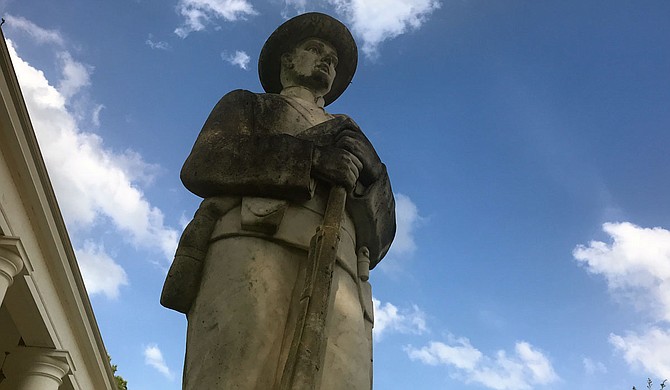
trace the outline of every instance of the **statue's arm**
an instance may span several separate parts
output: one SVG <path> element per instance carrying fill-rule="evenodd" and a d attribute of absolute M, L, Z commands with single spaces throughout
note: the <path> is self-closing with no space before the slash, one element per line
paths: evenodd
<path fill-rule="evenodd" d="M 245 90 L 236 90 L 224 96 L 212 111 L 196 141 L 194 146 L 181 171 L 182 182 L 192 192 L 202 197 L 222 195 L 242 195 L 302 200 L 310 198 L 312 189 L 311 168 L 314 146 L 312 142 L 284 134 L 272 134 L 258 127 L 255 119 L 256 111 L 259 110 L 258 95 Z"/>
<path fill-rule="evenodd" d="M 347 210 L 352 218 L 356 227 L 357 247 L 367 246 L 370 252 L 370 269 L 374 268 L 388 252 L 396 231 L 395 202 L 390 182 L 385 165 L 381 164 L 381 171 L 377 179 L 369 185 L 365 186 L 359 183 L 353 194 L 348 197 L 347 204 Z"/>
<path fill-rule="evenodd" d="M 374 268 L 388 252 L 396 232 L 395 203 L 390 182 L 385 165 L 381 161 L 375 149 L 359 127 L 349 118 L 345 116 L 340 116 L 348 120 L 343 130 L 336 134 L 334 144 L 338 148 L 348 151 L 357 158 L 363 165 L 354 190 L 349 194 L 347 202 L 347 209 L 355 224 L 358 247 L 366 246 L 370 253 L 370 269 Z"/>

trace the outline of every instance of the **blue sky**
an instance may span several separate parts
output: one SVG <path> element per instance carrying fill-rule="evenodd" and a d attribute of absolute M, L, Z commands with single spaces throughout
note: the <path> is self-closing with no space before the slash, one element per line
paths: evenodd
<path fill-rule="evenodd" d="M 185 317 L 158 305 L 159 293 L 179 235 L 200 201 L 181 186 L 178 173 L 209 111 L 222 95 L 238 87 L 261 92 L 256 65 L 260 48 L 269 34 L 287 18 L 307 9 L 327 12 L 349 24 L 360 47 L 359 68 L 349 89 L 328 110 L 352 115 L 373 142 L 389 171 L 398 206 L 398 235 L 390 254 L 372 274 L 376 309 L 375 389 L 573 389 L 641 387 L 648 376 L 658 380 L 670 376 L 670 101 L 670 1 L 635 1 L 329 0 L 223 0 L 29 1 L 3 0 L 0 9 L 7 21 L 3 28 L 38 138 L 80 263 L 107 348 L 132 390 L 179 389 L 185 341 Z"/>

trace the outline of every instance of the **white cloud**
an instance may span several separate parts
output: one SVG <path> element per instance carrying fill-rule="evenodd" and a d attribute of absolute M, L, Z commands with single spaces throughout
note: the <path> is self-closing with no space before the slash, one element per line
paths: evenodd
<path fill-rule="evenodd" d="M 389 332 L 396 331 L 394 332 L 419 334 L 423 333 L 427 330 L 425 318 L 425 313 L 419 309 L 417 305 L 413 305 L 411 309 L 399 309 L 394 305 L 388 302 L 383 304 L 378 300 L 373 298 L 375 324 L 374 325 L 373 332 L 376 341 L 380 340 L 382 335 Z"/>
<path fill-rule="evenodd" d="M 161 250 L 166 260 L 173 256 L 177 241 L 177 231 L 165 226 L 163 213 L 148 202 L 133 180 L 150 175 L 146 171 L 150 165 L 142 162 L 136 153 L 129 152 L 117 153 L 105 147 L 101 138 L 95 134 L 81 130 L 78 120 L 68 109 L 68 99 L 89 83 L 87 75 L 90 68 L 83 66 L 72 59 L 69 53 L 61 54 L 63 69 L 63 78 L 59 84 L 60 90 L 51 85 L 42 71 L 34 68 L 18 56 L 11 41 L 7 40 L 8 47 L 36 133 L 42 147 L 42 151 L 63 213 L 69 226 L 77 228 L 88 227 L 101 217 L 107 218 L 136 246 Z M 129 172 L 125 169 L 129 161 L 134 161 L 134 168 L 140 168 L 138 172 Z"/>
<path fill-rule="evenodd" d="M 179 37 L 184 38 L 192 32 L 201 31 L 205 29 L 207 24 L 211 23 L 213 19 L 222 19 L 226 21 L 234 21 L 247 18 L 245 17 L 258 14 L 248 0 L 180 0 L 177 6 L 177 10 L 185 19 L 183 25 L 174 31 Z"/>
<path fill-rule="evenodd" d="M 84 247 L 76 250 L 77 258 L 78 262 L 88 293 L 92 295 L 103 294 L 111 299 L 117 298 L 119 294 L 119 288 L 123 285 L 128 285 L 127 275 L 123 268 L 118 264 L 105 252 L 103 247 L 90 242 L 86 242 Z"/>
<path fill-rule="evenodd" d="M 246 52 L 237 50 L 234 54 L 230 54 L 225 51 L 221 53 L 221 58 L 232 65 L 237 66 L 244 70 L 248 70 L 248 65 L 250 61 L 250 56 Z"/>
<path fill-rule="evenodd" d="M 417 248 L 415 240 L 415 230 L 419 225 L 423 218 L 419 215 L 419 211 L 417 207 L 409 197 L 396 192 L 395 196 L 396 206 L 395 210 L 396 218 L 396 234 L 393 242 L 384 260 L 380 266 L 382 270 L 391 274 L 401 272 L 403 268 L 404 261 L 412 256 Z"/>
<path fill-rule="evenodd" d="M 305 13 L 307 4 L 307 0 L 284 0 L 285 7 L 282 12 L 282 17 L 286 18 L 290 17 L 289 15 L 288 8 L 292 8 L 295 10 L 296 14 L 300 14 Z"/>
<path fill-rule="evenodd" d="M 444 365 L 451 369 L 454 377 L 468 383 L 476 383 L 492 389 L 501 390 L 521 390 L 532 389 L 537 385 L 544 385 L 552 383 L 559 379 L 547 357 L 528 342 L 522 341 L 516 343 L 514 352 L 511 356 L 506 352 L 502 350 L 497 351 L 494 356 L 487 356 L 473 346 L 467 338 L 455 338 L 451 335 L 447 343 L 434 341 L 421 348 L 407 347 L 406 351 L 411 359 L 433 366 Z"/>
<path fill-rule="evenodd" d="M 149 46 L 149 47 L 153 49 L 163 50 L 167 50 L 171 47 L 170 46 L 167 42 L 163 41 L 154 41 L 153 38 L 152 34 L 149 34 L 148 38 L 145 40 L 145 44 Z"/>
<path fill-rule="evenodd" d="M 90 73 L 93 69 L 92 67 L 74 60 L 68 52 L 62 52 L 58 55 L 61 62 L 62 72 L 62 77 L 58 84 L 58 92 L 63 95 L 66 100 L 78 93 L 81 89 L 90 85 Z"/>
<path fill-rule="evenodd" d="M 412 348 L 411 346 L 407 348 L 407 353 L 412 360 L 418 360 L 426 364 L 434 366 L 440 364 L 450 364 L 460 369 L 473 370 L 482 357 L 482 353 L 478 350 L 472 347 L 468 339 L 462 338 L 449 340 L 454 345 L 448 345 L 441 342 L 430 342 L 428 346 L 418 349 Z"/>
<path fill-rule="evenodd" d="M 328 0 L 345 19 L 350 25 L 353 33 L 363 39 L 362 50 L 368 57 L 375 57 L 378 53 L 378 47 L 382 42 L 396 37 L 409 31 L 419 29 L 430 15 L 436 10 L 440 8 L 441 4 L 439 0 Z"/>
<path fill-rule="evenodd" d="M 624 358 L 631 366 L 642 367 L 659 376 L 667 375 L 670 370 L 670 358 L 664 351 L 670 348 L 670 231 L 659 227 L 651 228 L 643 228 L 628 222 L 603 224 L 603 230 L 612 238 L 610 244 L 599 241 L 591 241 L 588 246 L 580 245 L 574 249 L 573 256 L 591 273 L 601 275 L 605 278 L 610 292 L 616 297 L 623 297 L 639 309 L 644 309 L 649 317 L 659 324 L 652 326 L 648 324 L 642 333 L 627 332 L 625 336 L 611 334 L 609 340 L 616 350 L 622 353 Z"/>
<path fill-rule="evenodd" d="M 584 357 L 583 360 L 584 371 L 589 375 L 593 375 L 598 374 L 598 375 L 607 373 L 607 368 L 603 363 L 598 361 L 594 361 L 590 358 Z"/>
<path fill-rule="evenodd" d="M 341 19 L 349 26 L 353 34 L 363 43 L 360 47 L 363 53 L 370 58 L 378 57 L 379 47 L 382 42 L 395 38 L 403 34 L 419 29 L 435 11 L 441 7 L 441 0 L 326 0 L 309 2 L 305 0 L 283 0 L 284 6 L 281 15 L 285 18 L 292 16 L 288 9 L 293 9 L 297 15 L 312 10 L 318 10 L 325 3 L 333 7 Z"/>
<path fill-rule="evenodd" d="M 155 343 L 146 347 L 144 351 L 145 364 L 150 365 L 170 380 L 174 380 L 174 375 L 165 362 L 161 351 Z"/>
<path fill-rule="evenodd" d="M 25 18 L 11 15 L 6 15 L 7 25 L 11 27 L 25 32 L 30 35 L 33 39 L 39 43 L 45 43 L 56 44 L 60 46 L 64 45 L 64 40 L 60 32 L 53 30 L 48 30 L 38 26 Z"/>
<path fill-rule="evenodd" d="M 653 228 L 643 228 L 627 222 L 603 224 L 603 229 L 612 239 L 611 244 L 598 241 L 591 241 L 588 246 L 578 245 L 573 252 L 573 256 L 587 268 L 588 272 L 604 276 L 611 291 L 618 296 L 624 296 L 630 298 L 632 303 L 649 305 L 641 309 L 651 309 L 649 313 L 654 315 L 656 319 L 670 322 L 670 231 L 659 227 Z"/>
<path fill-rule="evenodd" d="M 100 125 L 100 115 L 101 111 L 106 107 L 102 104 L 97 104 L 94 108 L 91 115 L 91 119 L 92 123 L 95 127 L 99 127 Z"/>
<path fill-rule="evenodd" d="M 525 367 L 525 371 L 531 371 L 530 379 L 532 383 L 545 384 L 549 383 L 557 379 L 557 376 L 551 364 L 547 358 L 543 353 L 536 349 L 534 349 L 532 345 L 526 342 L 517 342 L 515 346 L 515 351 L 521 362 Z"/>
<path fill-rule="evenodd" d="M 395 194 L 396 206 L 396 218 L 397 226 L 396 235 L 390 250 L 391 255 L 399 257 L 413 254 L 416 249 L 416 244 L 414 238 L 414 231 L 421 218 L 418 212 L 418 208 L 408 196 L 399 193 Z"/>
<path fill-rule="evenodd" d="M 623 354 L 624 358 L 628 364 L 637 369 L 641 367 L 647 371 L 661 377 L 667 376 L 670 371 L 670 356 L 667 352 L 670 348 L 670 330 L 657 327 L 652 327 L 640 335 L 634 332 L 627 332 L 626 336 L 621 336 L 614 334 L 610 334 L 609 341 L 615 348 Z"/>

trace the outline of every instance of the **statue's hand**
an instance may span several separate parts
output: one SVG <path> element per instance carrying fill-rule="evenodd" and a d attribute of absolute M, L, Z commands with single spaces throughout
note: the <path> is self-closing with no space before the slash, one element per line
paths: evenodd
<path fill-rule="evenodd" d="M 344 130 L 338 134 L 336 141 L 336 146 L 349 152 L 358 158 L 363 163 L 363 168 L 360 174 L 360 180 L 363 185 L 369 185 L 377 180 L 383 171 L 383 166 L 380 159 L 370 142 L 361 132 L 350 130 Z"/>
<path fill-rule="evenodd" d="M 343 149 L 331 146 L 315 146 L 314 152 L 312 158 L 312 175 L 316 178 L 338 185 L 342 186 L 349 191 L 353 189 L 363 167 L 361 161 L 353 154 Z"/>

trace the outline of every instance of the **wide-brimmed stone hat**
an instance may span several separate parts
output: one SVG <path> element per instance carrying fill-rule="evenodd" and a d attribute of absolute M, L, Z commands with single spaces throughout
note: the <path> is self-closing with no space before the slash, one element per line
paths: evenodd
<path fill-rule="evenodd" d="M 338 64 L 336 68 L 336 75 L 330 91 L 324 97 L 325 105 L 330 104 L 340 96 L 349 85 L 356 70 L 358 54 L 356 44 L 351 33 L 345 25 L 333 17 L 322 13 L 312 12 L 297 16 L 285 22 L 276 29 L 267 40 L 262 49 L 259 57 L 258 70 L 261 83 L 265 91 L 269 93 L 279 93 L 282 89 L 280 78 L 281 62 L 281 55 L 308 38 L 317 38 L 329 43 L 336 49 L 338 56 Z"/>

